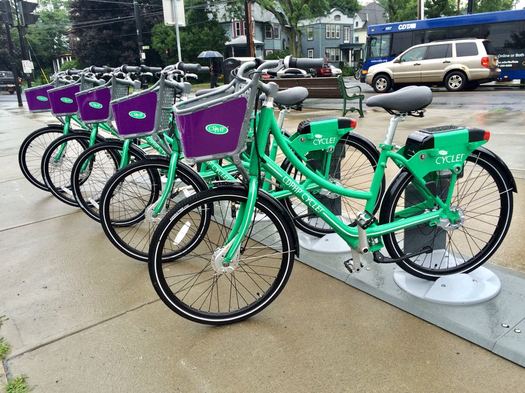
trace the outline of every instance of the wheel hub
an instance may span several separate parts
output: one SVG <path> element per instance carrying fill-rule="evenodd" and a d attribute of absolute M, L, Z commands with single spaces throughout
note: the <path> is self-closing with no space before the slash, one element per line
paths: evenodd
<path fill-rule="evenodd" d="M 152 203 L 152 204 L 148 206 L 145 210 L 145 220 L 146 220 L 156 225 L 160 222 L 167 212 L 167 210 L 165 206 L 163 206 L 160 212 L 156 215 L 154 213 L 154 209 L 156 205 L 156 203 Z"/>
<path fill-rule="evenodd" d="M 463 210 L 459 207 L 455 206 L 450 208 L 451 215 L 455 217 L 452 221 L 450 218 L 441 218 L 437 226 L 447 231 L 452 231 L 460 228 L 463 226 L 465 219 L 465 215 Z"/>
<path fill-rule="evenodd" d="M 211 265 L 216 274 L 217 275 L 226 274 L 230 274 L 237 270 L 239 266 L 239 260 L 240 252 L 238 249 L 230 263 L 225 264 L 224 258 L 233 243 L 231 242 L 225 246 L 217 249 L 212 256 L 211 261 Z"/>

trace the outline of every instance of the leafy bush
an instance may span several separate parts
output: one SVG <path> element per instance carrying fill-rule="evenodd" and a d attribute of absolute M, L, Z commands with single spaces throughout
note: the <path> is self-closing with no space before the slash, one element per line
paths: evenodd
<path fill-rule="evenodd" d="M 73 60 L 64 62 L 61 67 L 60 70 L 63 71 L 71 69 L 78 69 L 80 66 L 78 60 L 74 59 Z"/>

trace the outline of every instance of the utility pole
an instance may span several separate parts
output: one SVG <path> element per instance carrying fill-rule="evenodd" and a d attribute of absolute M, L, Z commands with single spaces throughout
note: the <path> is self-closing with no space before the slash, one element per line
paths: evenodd
<path fill-rule="evenodd" d="M 252 18 L 252 0 L 244 0 L 245 10 L 245 31 L 247 43 L 248 51 L 248 57 L 254 57 L 256 56 L 253 37 Z"/>
<path fill-rule="evenodd" d="M 15 63 L 15 59 L 14 48 L 11 36 L 10 29 L 10 25 L 7 23 L 5 23 L 6 37 L 8 46 L 9 54 L 11 58 L 10 65 L 11 63 L 11 70 L 13 74 L 15 81 L 15 88 L 19 107 L 23 106 L 22 102 L 21 91 L 18 79 L 18 74 L 17 69 Z"/>
<path fill-rule="evenodd" d="M 425 19 L 424 14 L 424 7 L 425 1 L 423 0 L 417 0 L 417 18 L 418 20 L 422 20 Z"/>
<path fill-rule="evenodd" d="M 144 64 L 145 62 L 145 54 L 143 50 L 142 23 L 140 9 L 139 7 L 138 0 L 133 0 L 134 14 L 136 24 L 137 46 L 138 44 L 139 60 L 140 64 Z"/>
<path fill-rule="evenodd" d="M 17 16 L 17 27 L 19 38 L 21 53 L 23 60 L 31 60 L 27 49 L 25 36 L 26 32 L 26 27 L 24 19 L 23 4 L 22 2 L 15 2 L 15 12 Z M 32 87 L 31 82 L 31 74 L 25 74 L 28 87 Z"/>
<path fill-rule="evenodd" d="M 172 0 L 173 13 L 176 32 L 177 54 L 178 52 L 178 62 L 182 62 L 181 51 L 180 37 L 179 22 L 178 8 L 177 1 L 179 0 Z"/>
<path fill-rule="evenodd" d="M 474 1 L 472 0 L 468 0 L 467 7 L 467 14 L 472 14 L 474 9 Z"/>

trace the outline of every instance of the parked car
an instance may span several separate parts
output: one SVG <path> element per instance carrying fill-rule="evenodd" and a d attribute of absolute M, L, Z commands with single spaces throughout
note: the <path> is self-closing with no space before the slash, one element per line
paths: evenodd
<path fill-rule="evenodd" d="M 406 84 L 444 85 L 450 91 L 460 91 L 466 89 L 475 89 L 482 83 L 497 80 L 501 70 L 498 68 L 497 57 L 491 54 L 489 40 L 479 39 L 460 39 L 456 40 L 437 41 L 414 46 L 408 49 L 391 61 L 375 65 L 369 68 L 366 78 L 366 83 L 372 86 L 377 93 L 387 93 L 391 88 Z"/>
<path fill-rule="evenodd" d="M 13 73 L 10 71 L 0 71 L 0 91 L 8 91 L 9 93 L 10 94 L 14 94 L 15 90 L 15 81 Z"/>
<path fill-rule="evenodd" d="M 310 77 L 310 74 L 309 74 L 304 70 L 297 68 L 286 68 L 288 69 L 284 69 L 277 72 L 277 77 L 280 78 L 303 78 Z"/>
<path fill-rule="evenodd" d="M 341 69 L 336 67 L 332 65 L 329 65 L 332 75 L 333 76 L 335 77 L 340 75 L 342 74 L 342 70 Z"/>

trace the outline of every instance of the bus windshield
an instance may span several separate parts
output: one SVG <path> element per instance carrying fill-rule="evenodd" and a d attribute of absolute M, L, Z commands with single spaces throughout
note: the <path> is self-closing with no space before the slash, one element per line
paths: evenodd
<path fill-rule="evenodd" d="M 380 34 L 382 35 L 371 36 L 369 42 L 369 47 L 367 53 L 370 58 L 380 58 L 389 56 L 390 50 L 391 34 Z"/>

